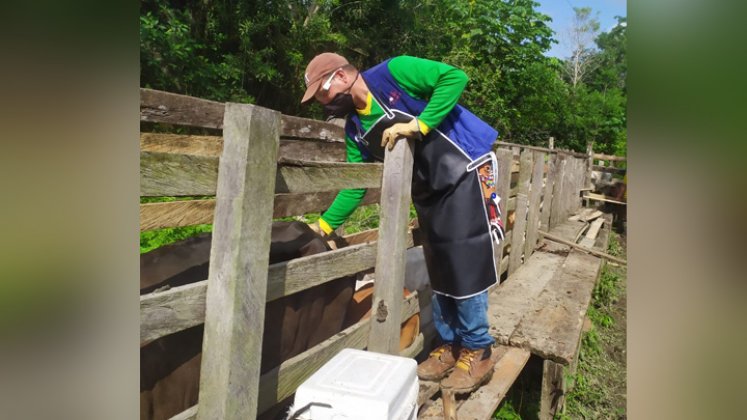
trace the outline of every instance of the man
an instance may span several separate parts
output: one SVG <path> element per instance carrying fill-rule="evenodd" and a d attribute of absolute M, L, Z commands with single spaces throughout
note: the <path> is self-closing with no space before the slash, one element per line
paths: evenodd
<path fill-rule="evenodd" d="M 324 106 L 326 115 L 347 118 L 345 127 L 348 162 L 383 160 L 385 147 L 391 149 L 400 138 L 415 139 L 412 196 L 424 239 L 424 252 L 433 291 L 433 315 L 436 328 L 443 343 L 418 368 L 419 378 L 426 380 L 443 380 L 442 386 L 464 392 L 471 391 L 490 377 L 495 363 L 490 356 L 494 339 L 488 334 L 487 307 L 487 289 L 498 281 L 493 254 L 494 243 L 503 238 L 503 227 L 496 210 L 499 199 L 495 194 L 496 159 L 490 148 L 499 133 L 457 103 L 468 80 L 463 71 L 443 63 L 407 56 L 395 57 L 361 73 L 343 57 L 333 53 L 323 53 L 313 58 L 306 68 L 305 81 L 307 88 L 301 102 L 314 98 Z M 364 196 L 365 189 L 342 190 L 318 222 L 318 230 L 328 235 L 349 217 Z"/>

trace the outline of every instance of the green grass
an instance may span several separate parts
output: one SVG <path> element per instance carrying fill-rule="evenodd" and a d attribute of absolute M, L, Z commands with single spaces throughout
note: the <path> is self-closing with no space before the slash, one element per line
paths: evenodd
<path fill-rule="evenodd" d="M 566 406 L 564 412 L 555 417 L 562 420 L 581 418 L 602 418 L 607 419 L 626 418 L 626 405 L 625 326 L 625 315 L 624 303 L 620 301 L 625 295 L 626 268 L 605 265 L 593 294 L 592 302 L 586 314 L 592 323 L 592 327 L 583 337 L 576 374 L 567 376 L 567 380 L 573 383 L 573 387 L 566 397 Z M 625 252 L 616 235 L 612 232 L 608 249 L 609 254 L 623 256 Z"/>

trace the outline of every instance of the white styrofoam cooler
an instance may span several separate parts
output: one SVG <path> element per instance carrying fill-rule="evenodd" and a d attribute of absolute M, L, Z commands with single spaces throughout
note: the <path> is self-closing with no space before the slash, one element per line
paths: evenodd
<path fill-rule="evenodd" d="M 296 391 L 294 403 L 294 411 L 310 404 L 309 408 L 296 418 L 306 420 L 415 420 L 417 416 L 417 398 L 419 385 L 416 372 L 417 366 L 413 359 L 353 349 L 343 349 L 327 363 L 304 382 Z"/>

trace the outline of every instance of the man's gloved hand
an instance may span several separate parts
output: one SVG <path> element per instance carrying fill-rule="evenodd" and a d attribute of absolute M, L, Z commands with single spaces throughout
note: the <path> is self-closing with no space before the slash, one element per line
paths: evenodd
<path fill-rule="evenodd" d="M 337 242 L 336 243 L 337 236 L 333 231 L 328 235 L 321 227 L 319 221 L 318 221 L 307 224 L 314 232 L 318 234 L 323 238 L 330 248 L 334 250 L 338 249 Z"/>
<path fill-rule="evenodd" d="M 404 123 L 397 123 L 388 128 L 383 131 L 382 140 L 381 144 L 382 148 L 386 147 L 390 150 L 392 150 L 397 140 L 403 137 L 410 139 L 413 138 L 418 138 L 422 136 L 417 118 L 413 118 L 410 122 Z"/>

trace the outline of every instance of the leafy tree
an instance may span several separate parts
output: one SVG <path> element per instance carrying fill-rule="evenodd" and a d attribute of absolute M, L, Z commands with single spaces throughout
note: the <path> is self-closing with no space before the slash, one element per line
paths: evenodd
<path fill-rule="evenodd" d="M 581 78 L 563 80 L 564 70 L 574 59 L 564 61 L 543 56 L 556 39 L 548 24 L 550 18 L 535 10 L 538 4 L 531 0 L 226 0 L 219 2 L 207 0 L 142 0 L 140 17 L 141 86 L 217 100 L 255 103 L 287 114 L 319 118 L 322 112 L 318 105 L 301 106 L 299 100 L 304 89 L 303 74 L 306 62 L 321 51 L 338 51 L 360 68 L 367 68 L 389 57 L 406 54 L 447 62 L 465 70 L 471 80 L 461 102 L 501 132 L 501 139 L 520 143 L 545 144 L 549 135 L 555 137 L 557 146 L 584 151 L 586 142 L 595 140 L 597 149 L 608 152 L 625 150 L 625 19 L 620 17 L 618 26 L 596 38 L 596 50 L 585 40 L 578 56 L 595 63 L 594 69 L 586 67 Z M 575 10 L 584 23 L 578 27 L 586 35 L 595 33 L 598 28 L 589 8 Z"/>
<path fill-rule="evenodd" d="M 595 64 L 596 55 L 591 45 L 599 30 L 600 25 L 596 16 L 592 16 L 592 10 L 589 6 L 580 8 L 574 7 L 574 20 L 569 32 L 569 40 L 572 50 L 572 56 L 567 60 L 566 72 L 570 83 L 574 89 L 584 80 L 589 72 Z"/>

